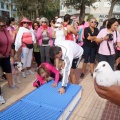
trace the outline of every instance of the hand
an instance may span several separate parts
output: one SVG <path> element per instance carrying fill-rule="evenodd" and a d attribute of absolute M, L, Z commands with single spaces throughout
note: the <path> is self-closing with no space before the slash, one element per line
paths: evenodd
<path fill-rule="evenodd" d="M 1 54 L 0 53 L 0 58 L 4 58 L 5 57 Z"/>
<path fill-rule="evenodd" d="M 95 89 L 99 96 L 112 102 L 115 104 L 120 106 L 120 86 L 117 86 L 113 85 L 115 86 L 105 87 L 97 85 L 96 81 L 95 79 L 94 84 Z"/>
<path fill-rule="evenodd" d="M 88 36 L 87 39 L 90 40 L 91 40 L 91 36 L 88 32 Z"/>
<path fill-rule="evenodd" d="M 109 39 L 109 36 L 107 35 L 102 39 L 107 40 Z"/>
<path fill-rule="evenodd" d="M 66 90 L 63 88 L 61 88 L 57 91 L 60 92 L 60 95 L 64 94 Z"/>
<path fill-rule="evenodd" d="M 57 85 L 58 84 L 54 83 L 53 82 L 52 87 L 57 87 Z"/>

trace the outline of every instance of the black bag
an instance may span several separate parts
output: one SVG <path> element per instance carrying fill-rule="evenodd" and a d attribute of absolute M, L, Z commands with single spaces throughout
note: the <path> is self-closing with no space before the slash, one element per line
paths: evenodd
<path fill-rule="evenodd" d="M 28 44 L 24 42 L 23 42 L 26 46 L 27 48 L 32 49 L 33 48 L 33 44 Z"/>
<path fill-rule="evenodd" d="M 43 38 L 42 43 L 42 44 L 46 45 L 49 44 L 49 38 L 48 40 L 44 40 Z"/>

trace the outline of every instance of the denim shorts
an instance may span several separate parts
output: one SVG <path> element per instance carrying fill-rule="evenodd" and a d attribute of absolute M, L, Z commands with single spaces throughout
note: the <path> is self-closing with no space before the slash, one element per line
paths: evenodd
<path fill-rule="evenodd" d="M 87 62 L 94 63 L 95 62 L 95 58 L 97 49 L 96 48 L 92 48 L 85 46 L 84 47 L 84 63 L 89 63 Z"/>

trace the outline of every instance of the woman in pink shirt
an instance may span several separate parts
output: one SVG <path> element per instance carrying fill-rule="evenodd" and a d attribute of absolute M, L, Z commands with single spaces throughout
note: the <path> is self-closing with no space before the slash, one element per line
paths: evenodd
<path fill-rule="evenodd" d="M 43 63 L 39 66 L 36 76 L 36 80 L 33 84 L 34 87 L 38 87 L 44 84 L 49 80 L 50 80 L 49 77 L 53 77 L 51 78 L 56 80 L 55 81 L 52 86 L 52 87 L 56 87 L 59 81 L 63 79 L 62 78 L 60 74 L 59 73 L 59 72 L 55 67 L 48 63 Z"/>
<path fill-rule="evenodd" d="M 26 74 L 35 74 L 34 73 L 31 69 L 32 56 L 33 52 L 33 44 L 37 42 L 36 41 L 33 29 L 32 28 L 32 22 L 26 18 L 22 18 L 24 19 L 20 22 L 20 26 L 21 26 L 18 31 L 15 42 L 15 49 L 17 52 L 18 53 L 22 52 L 21 53 L 21 61 L 23 64 L 22 76 L 24 79 L 25 77 L 26 79 Z M 26 67 L 27 69 L 26 73 L 25 75 L 25 71 Z M 20 55 L 19 53 L 18 56 Z"/>
<path fill-rule="evenodd" d="M 98 60 L 99 62 L 103 61 L 107 61 L 109 63 L 113 70 L 114 70 L 115 56 L 115 52 L 114 43 L 117 43 L 117 46 L 120 47 L 120 36 L 118 32 L 116 30 L 118 26 L 118 22 L 116 18 L 112 18 L 108 20 L 107 28 L 102 29 L 99 33 L 96 39 L 94 40 L 98 43 L 100 43 L 98 54 Z"/>
<path fill-rule="evenodd" d="M 5 21 L 6 19 L 2 17 L 0 17 L 0 65 L 2 69 L 6 74 L 6 75 L 8 82 L 8 83 L 11 88 L 15 88 L 17 87 L 13 85 L 12 78 L 11 66 L 10 59 L 10 55 L 12 54 L 10 54 L 12 42 L 12 36 L 10 36 L 10 35 L 6 28 L 6 21 Z"/>

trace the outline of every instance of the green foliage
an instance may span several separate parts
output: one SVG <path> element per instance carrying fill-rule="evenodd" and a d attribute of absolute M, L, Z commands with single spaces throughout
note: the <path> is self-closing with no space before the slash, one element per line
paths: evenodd
<path fill-rule="evenodd" d="M 95 17 L 91 14 L 89 14 L 87 18 L 87 21 L 91 20 L 89 19 L 93 17 Z"/>
<path fill-rule="evenodd" d="M 48 18 L 52 18 L 57 14 L 58 16 L 59 12 L 59 6 L 60 0 L 55 0 L 53 4 L 53 0 L 14 0 L 12 1 L 16 4 L 17 10 L 19 17 L 25 16 L 29 18 L 34 19 L 39 16 L 44 16 Z"/>

